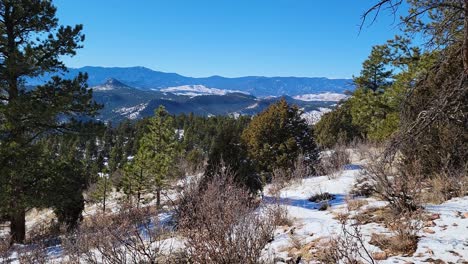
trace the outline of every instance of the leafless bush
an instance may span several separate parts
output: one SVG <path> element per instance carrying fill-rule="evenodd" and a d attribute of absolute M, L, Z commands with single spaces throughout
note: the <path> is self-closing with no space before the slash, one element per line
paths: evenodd
<path fill-rule="evenodd" d="M 327 175 L 331 178 L 336 178 L 340 172 L 344 169 L 344 166 L 350 163 L 350 155 L 345 146 L 343 145 L 336 145 L 331 151 L 331 153 L 322 155 L 320 162 L 317 166 L 317 173 L 321 175 Z"/>
<path fill-rule="evenodd" d="M 364 263 L 362 262 L 371 263 L 375 263 L 374 259 L 371 253 L 367 248 L 365 244 L 363 235 L 361 231 L 361 226 L 358 222 L 354 221 L 350 221 L 346 215 L 342 215 L 339 220 L 341 224 L 340 234 L 334 238 L 336 247 L 334 249 L 337 259 L 344 263 L 353 264 Z"/>
<path fill-rule="evenodd" d="M 265 207 L 265 212 L 266 214 L 270 219 L 274 226 L 290 226 L 292 225 L 292 221 L 288 213 L 288 211 L 286 207 L 278 202 L 269 205 Z"/>
<path fill-rule="evenodd" d="M 414 161 L 408 164 L 403 164 L 395 158 L 392 160 L 384 160 L 377 156 L 375 156 L 370 158 L 371 161 L 365 167 L 365 175 L 371 182 L 376 195 L 383 200 L 388 202 L 391 208 L 398 212 L 414 211 L 418 208 L 421 201 L 421 193 L 423 186 L 424 175 L 422 173 L 422 169 L 418 162 Z"/>
<path fill-rule="evenodd" d="M 74 234 L 64 239 L 63 246 L 70 262 L 75 263 L 82 259 L 89 263 L 157 263 L 161 262 L 170 255 L 172 249 L 170 241 L 171 233 L 166 227 L 160 225 L 157 211 L 149 207 L 139 209 L 131 208 L 124 208 L 118 214 L 112 215 L 99 214 L 89 217 Z"/>
<path fill-rule="evenodd" d="M 43 264 L 48 263 L 47 248 L 45 244 L 41 241 L 38 242 L 33 244 L 29 244 L 22 247 L 17 250 L 18 255 L 18 259 L 20 263 L 31 264 Z"/>
<path fill-rule="evenodd" d="M 273 170 L 272 177 L 271 181 L 272 187 L 270 191 L 275 192 L 280 190 L 285 187 L 289 182 L 299 181 L 313 174 L 313 168 L 310 163 L 311 162 L 306 161 L 303 155 L 299 155 L 295 161 L 293 167 L 288 169 L 282 168 L 278 168 Z"/>
<path fill-rule="evenodd" d="M 356 196 L 361 196 L 368 197 L 372 196 L 375 192 L 375 190 L 372 182 L 366 174 L 364 173 L 365 174 L 359 175 L 356 179 L 354 183 L 350 192 L 351 195 Z"/>
<path fill-rule="evenodd" d="M 10 247 L 11 235 L 7 234 L 3 235 L 2 233 L 2 235 L 0 238 L 0 262 L 3 263 L 9 263 L 8 261 L 10 254 L 10 250 L 9 252 Z"/>
<path fill-rule="evenodd" d="M 188 256 L 193 263 L 259 263 L 262 250 L 272 238 L 274 226 L 270 218 L 255 211 L 257 204 L 252 198 L 247 190 L 238 186 L 233 182 L 232 175 L 228 170 L 222 170 L 204 185 L 196 184 L 188 187 L 183 193 L 182 202 L 178 210 L 178 219 L 179 227 L 186 238 L 185 244 Z"/>
<path fill-rule="evenodd" d="M 374 259 L 370 251 L 367 249 L 363 235 L 361 231 L 361 227 L 359 223 L 349 220 L 346 214 L 339 216 L 339 220 L 341 224 L 339 233 L 331 238 L 326 248 L 322 250 L 321 254 L 319 254 L 319 261 L 322 263 L 343 263 L 348 264 L 375 263 Z"/>

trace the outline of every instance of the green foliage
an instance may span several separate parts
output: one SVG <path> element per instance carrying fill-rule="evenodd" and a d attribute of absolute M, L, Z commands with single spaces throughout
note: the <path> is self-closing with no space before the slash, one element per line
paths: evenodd
<path fill-rule="evenodd" d="M 162 105 L 155 112 L 155 116 L 149 119 L 147 130 L 139 142 L 139 147 L 133 161 L 125 167 L 124 172 L 123 186 L 126 193 L 132 195 L 136 193 L 138 197 L 138 203 L 142 193 L 150 191 L 150 188 L 155 188 L 157 193 L 157 203 L 160 204 L 160 191 L 164 186 L 167 179 L 170 174 L 171 166 L 173 166 L 177 154 L 178 146 L 177 148 L 178 141 L 174 125 L 173 117 L 169 115 Z"/>
<path fill-rule="evenodd" d="M 249 189 L 253 193 L 255 193 L 262 188 L 262 184 L 258 174 L 256 172 L 251 160 L 248 157 L 246 147 L 241 141 L 241 136 L 242 132 L 248 124 L 249 119 L 242 117 L 238 120 L 232 119 L 219 128 L 219 130 L 213 142 L 208 159 L 208 165 L 205 172 L 206 179 L 212 179 L 220 170 L 227 169 L 234 174 L 234 181 L 239 184 Z"/>
<path fill-rule="evenodd" d="M 249 125 L 244 131 L 242 135 L 242 141 L 246 144 L 248 152 L 250 158 L 255 161 L 258 171 L 270 173 L 275 169 L 280 168 L 292 168 L 297 157 L 301 154 L 311 163 L 317 160 L 318 156 L 318 151 L 313 136 L 313 131 L 308 126 L 303 118 L 301 118 L 301 111 L 295 106 L 289 106 L 283 98 L 258 115 L 254 117 Z"/>
<path fill-rule="evenodd" d="M 140 161 L 138 159 L 134 159 L 126 164 L 123 169 L 122 188 L 124 193 L 129 197 L 135 197 L 137 202 L 137 207 L 140 204 L 142 195 L 148 193 L 152 191 L 152 182 L 151 175 L 147 173 L 141 165 Z"/>
<path fill-rule="evenodd" d="M 358 88 L 366 90 L 370 90 L 376 92 L 382 91 L 392 83 L 388 80 L 392 77 L 392 70 L 388 70 L 388 64 L 389 60 L 390 50 L 387 45 L 379 45 L 373 47 L 368 59 L 363 62 L 362 68 L 360 76 L 354 78 L 354 82 Z"/>
<path fill-rule="evenodd" d="M 75 118 L 95 114 L 100 107 L 92 101 L 92 91 L 88 90 L 86 85 L 87 75 L 79 74 L 74 80 L 64 80 L 55 75 L 48 83 L 26 90 L 25 83 L 26 78 L 32 78 L 48 73 L 64 69 L 64 65 L 61 61 L 62 56 L 74 56 L 85 36 L 81 33 L 82 26 L 59 26 L 55 8 L 50 1 L 38 0 L 20 0 L 16 1 L 2 0 L 0 4 L 0 36 L 0 95 L 0 168 L 0 192 L 2 197 L 1 210 L 11 216 L 11 222 L 13 241 L 21 243 L 24 239 L 24 212 L 40 203 L 43 207 L 54 206 L 58 207 L 59 218 L 71 224 L 81 211 L 79 206 L 72 206 L 76 211 L 72 212 L 66 208 L 70 208 L 69 204 L 59 203 L 57 198 L 69 191 L 71 185 L 77 184 L 76 190 L 81 190 L 82 175 L 81 171 L 68 175 L 71 167 L 67 165 L 68 160 L 61 163 L 49 158 L 40 141 L 55 132 L 67 132 L 77 130 Z M 71 204 L 80 203 L 81 198 L 77 195 L 69 198 Z M 42 199 L 46 194 L 55 196 L 48 199 Z M 50 193 L 51 186 L 57 187 Z M 46 166 L 49 162 L 55 166 Z M 66 170 L 58 174 L 57 170 Z M 63 178 L 64 173 L 70 177 Z"/>
<path fill-rule="evenodd" d="M 323 115 L 318 123 L 314 127 L 316 138 L 320 146 L 327 148 L 331 148 L 338 143 L 348 143 L 357 138 L 361 138 L 361 133 L 358 126 L 354 125 L 352 122 L 352 117 L 350 109 L 351 105 L 349 101 L 345 101 L 341 103 L 332 111 Z"/>

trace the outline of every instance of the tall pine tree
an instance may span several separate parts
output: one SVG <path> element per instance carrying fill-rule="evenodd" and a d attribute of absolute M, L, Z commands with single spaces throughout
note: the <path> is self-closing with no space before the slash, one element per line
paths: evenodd
<path fill-rule="evenodd" d="M 156 192 L 157 205 L 160 206 L 160 193 L 165 184 L 176 156 L 177 148 L 177 138 L 172 115 L 171 117 L 162 105 L 155 112 L 155 116 L 150 119 L 148 126 L 148 130 L 141 139 L 138 151 L 135 157 L 135 163 L 139 165 L 142 169 L 144 174 L 150 175 L 150 180 Z"/>
<path fill-rule="evenodd" d="M 79 74 L 74 80 L 65 80 L 56 75 L 48 83 L 26 90 L 26 79 L 66 69 L 61 60 L 62 56 L 74 56 L 85 36 L 81 33 L 82 26 L 60 26 L 56 17 L 56 9 L 50 1 L 44 0 L 0 0 L 0 140 L 0 199 L 0 213 L 9 216 L 12 242 L 23 242 L 25 238 L 25 214 L 28 209 L 39 206 L 48 207 L 52 202 L 45 193 L 51 184 L 58 187 L 55 191 L 57 195 L 67 191 L 54 183 L 62 179 L 56 179 L 59 174 L 47 172 L 47 155 L 39 143 L 41 138 L 48 134 L 73 130 L 73 118 L 94 114 L 99 107 L 92 101 L 92 92 L 86 88 L 86 75 Z"/>

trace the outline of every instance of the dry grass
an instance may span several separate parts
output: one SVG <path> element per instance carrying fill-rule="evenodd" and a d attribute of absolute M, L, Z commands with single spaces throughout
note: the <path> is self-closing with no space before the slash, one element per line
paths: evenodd
<path fill-rule="evenodd" d="M 367 200 L 359 199 L 348 199 L 347 201 L 347 205 L 350 211 L 355 211 L 368 204 L 368 202 Z"/>
<path fill-rule="evenodd" d="M 424 189 L 422 195 L 422 200 L 427 203 L 442 203 L 455 197 L 462 197 L 468 195 L 468 175 L 461 173 L 452 173 L 442 172 L 437 174 L 430 179 L 426 181 L 427 188 Z"/>

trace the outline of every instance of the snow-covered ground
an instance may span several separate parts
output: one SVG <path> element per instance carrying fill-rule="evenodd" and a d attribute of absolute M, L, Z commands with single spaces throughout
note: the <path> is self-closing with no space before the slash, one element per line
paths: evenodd
<path fill-rule="evenodd" d="M 386 206 L 386 203 L 372 198 L 354 198 L 363 202 L 363 206 L 355 211 L 349 211 L 348 203 L 353 199 L 349 194 L 357 177 L 363 172 L 360 165 L 366 162 L 362 160 L 354 160 L 352 164 L 345 166 L 343 171 L 333 177 L 326 176 L 312 177 L 293 182 L 287 185 L 277 193 L 273 194 L 274 186 L 266 185 L 264 193 L 264 203 L 268 206 L 278 200 L 287 210 L 288 214 L 292 221 L 291 225 L 277 227 L 272 242 L 267 245 L 264 250 L 264 259 L 280 263 L 289 259 L 296 254 L 303 254 L 296 248 L 307 245 L 328 246 L 320 243 L 341 233 L 341 224 L 337 218 L 340 213 L 348 212 L 352 214 L 371 208 L 378 208 Z M 428 204 L 424 207 L 429 214 L 434 216 L 434 226 L 425 228 L 419 232 L 419 240 L 416 252 L 411 256 L 391 256 L 384 260 L 379 260 L 378 263 L 467 263 L 468 259 L 468 196 L 450 200 L 438 205 Z M 390 230 L 378 223 L 369 223 L 362 226 L 361 230 L 364 240 L 364 245 L 371 254 L 382 252 L 380 248 L 369 244 L 372 234 L 391 234 Z M 335 198 L 329 202 L 330 206 L 327 210 L 319 210 L 320 204 L 307 200 L 313 195 L 326 192 L 332 194 Z M 191 176 L 176 183 L 174 188 L 163 194 L 163 200 L 174 200 L 180 187 L 190 182 L 196 176 Z M 51 217 L 51 211 L 43 212 L 37 212 L 28 216 L 28 228 Z M 184 243 L 182 237 L 173 237 L 165 241 L 172 248 L 182 248 Z M 86 206 L 85 216 L 94 214 L 100 209 L 96 205 Z M 108 203 L 110 209 L 117 208 L 118 195 L 114 193 Z M 171 218 L 170 213 L 164 212 L 159 218 L 163 222 Z M 299 263 L 317 263 L 305 257 Z M 54 263 L 60 263 L 61 257 L 60 254 L 53 259 Z M 57 248 L 51 248 L 51 255 L 56 254 Z M 310 252 L 315 249 L 305 247 Z M 155 201 L 151 201 L 148 205 L 152 205 Z"/>
<path fill-rule="evenodd" d="M 159 91 L 165 92 L 169 92 L 178 95 L 183 95 L 192 97 L 204 95 L 225 95 L 229 93 L 238 93 L 249 94 L 247 93 L 242 91 L 232 90 L 226 90 L 214 88 L 210 88 L 203 85 L 185 85 L 181 86 L 164 88 Z"/>
<path fill-rule="evenodd" d="M 281 260 L 291 260 L 291 255 L 298 252 L 298 244 L 304 246 L 314 241 L 321 241 L 340 234 L 341 225 L 337 217 L 340 213 L 349 212 L 347 204 L 351 198 L 349 194 L 355 180 L 361 173 L 361 167 L 357 165 L 348 165 L 338 177 L 332 178 L 325 176 L 307 178 L 283 188 L 279 193 L 280 203 L 284 205 L 293 222 L 292 226 L 278 227 L 273 241 L 266 247 L 264 257 L 281 264 Z M 431 262 L 435 263 L 468 263 L 468 197 L 456 198 L 439 205 L 426 205 L 425 208 L 427 212 L 441 218 L 434 220 L 435 226 L 430 228 L 434 233 L 421 230 L 419 234 L 420 238 L 416 252 L 411 256 L 391 256 L 384 260 L 379 260 L 378 263 L 426 263 L 440 259 L 444 262 Z M 365 241 L 364 245 L 371 254 L 382 252 L 378 247 L 368 244 L 373 233 L 389 235 L 390 231 L 380 224 L 370 223 L 362 226 L 361 231 Z M 317 209 L 321 206 L 307 199 L 313 195 L 327 192 L 336 197 L 328 203 L 331 205 L 327 210 L 321 211 Z M 387 203 L 371 198 L 357 198 L 365 202 L 361 210 L 373 207 L 383 207 Z M 271 186 L 267 186 L 265 190 L 265 199 L 267 203 L 274 200 L 270 191 Z M 303 257 L 301 263 L 317 263 Z"/>
<path fill-rule="evenodd" d="M 337 102 L 345 99 L 349 97 L 348 96 L 344 94 L 339 93 L 325 92 L 326 93 L 308 94 L 298 95 L 293 97 L 294 99 L 304 101 L 335 101 Z"/>
<path fill-rule="evenodd" d="M 149 103 L 143 103 L 135 106 L 129 107 L 124 107 L 113 111 L 115 112 L 130 119 L 137 119 L 139 116 L 141 111 L 145 109 L 148 104 Z"/>

